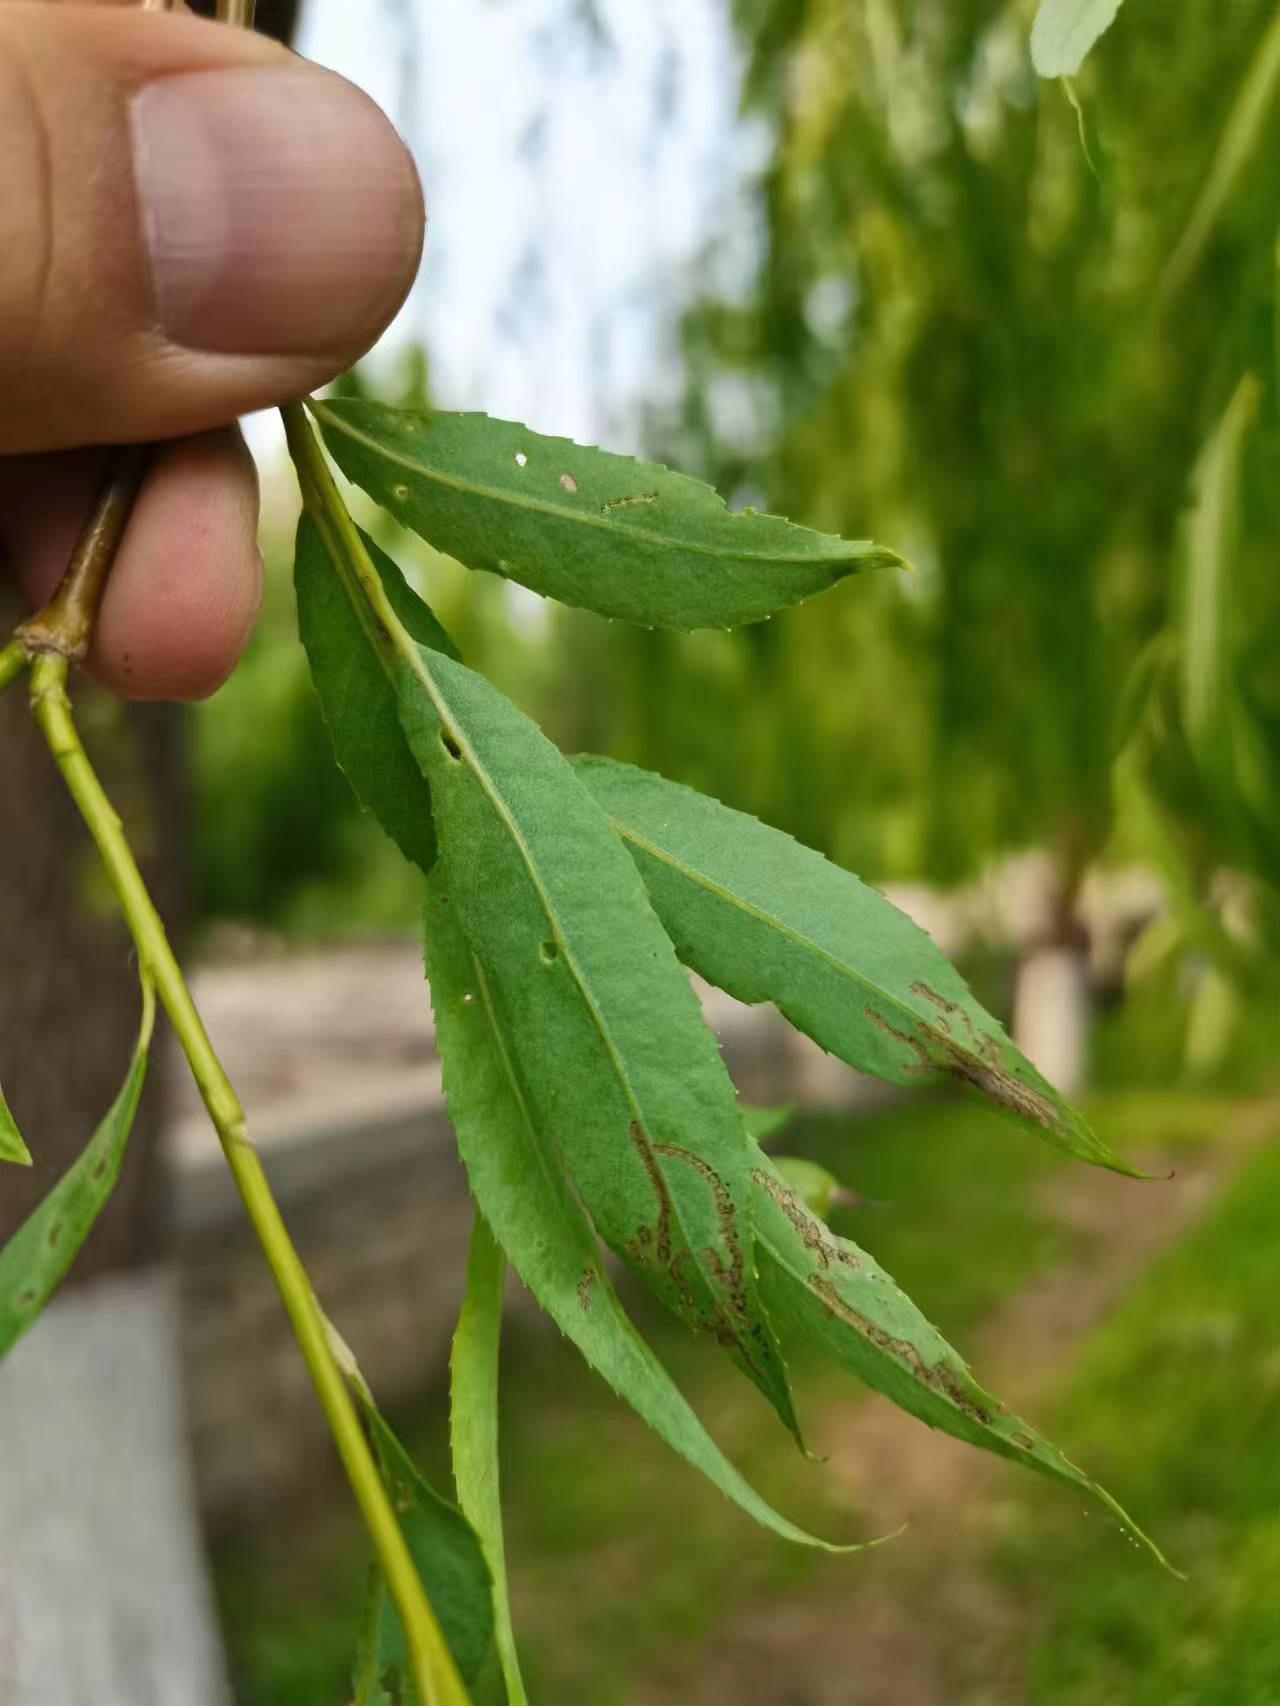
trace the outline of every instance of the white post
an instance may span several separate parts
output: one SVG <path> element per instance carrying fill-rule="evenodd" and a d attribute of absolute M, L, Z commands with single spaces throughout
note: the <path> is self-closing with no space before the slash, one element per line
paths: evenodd
<path fill-rule="evenodd" d="M 0 1366 L 0 1703 L 4 1706 L 228 1706 L 229 1696 L 196 1514 L 183 1414 L 176 1286 L 171 1274 L 148 1268 L 63 1293 Z"/>

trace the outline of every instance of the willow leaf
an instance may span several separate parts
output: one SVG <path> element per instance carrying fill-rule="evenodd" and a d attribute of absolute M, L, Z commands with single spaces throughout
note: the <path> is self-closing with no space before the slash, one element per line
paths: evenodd
<path fill-rule="evenodd" d="M 1184 285 L 1196 267 L 1267 130 L 1280 80 L 1280 10 L 1276 10 L 1266 29 L 1261 34 L 1234 101 L 1190 216 L 1175 246 L 1162 279 L 1157 300 L 1166 304 Z"/>
<path fill-rule="evenodd" d="M 61 1282 L 110 1197 L 117 1179 L 145 1079 L 149 1047 L 154 1024 L 155 998 L 150 983 L 144 982 L 140 1032 L 128 1074 L 118 1097 L 82 1153 L 0 1251 L 0 1358 L 30 1328 Z"/>
<path fill-rule="evenodd" d="M 1040 77 L 1048 79 L 1075 75 L 1089 51 L 1100 37 L 1112 24 L 1120 8 L 1121 0 L 1040 0 L 1031 32 L 1031 50 L 1034 67 Z"/>
<path fill-rule="evenodd" d="M 758 1191 L 757 1232 L 763 1290 L 781 1331 L 840 1366 L 920 1420 L 969 1443 L 1027 1465 L 1094 1498 L 1168 1567 L 1161 1553 L 1108 1494 L 1024 1422 L 1010 1414 L 975 1382 L 967 1366 L 871 1256 L 854 1244 L 830 1232 L 789 1187 L 769 1159 L 760 1154 L 752 1177 Z"/>
<path fill-rule="evenodd" d="M 32 1158 L 0 1087 L 0 1162 L 28 1166 L 32 1165 Z"/>
<path fill-rule="evenodd" d="M 495 1003 L 509 1024 L 517 1065 L 530 1097 L 557 1132 L 565 1161 L 603 1238 L 689 1326 L 712 1334 L 796 1429 L 782 1358 L 757 1297 L 752 1248 L 749 1171 L 751 1151 L 733 1087 L 692 992 L 635 871 L 604 816 L 555 747 L 507 699 L 477 674 L 440 654 L 420 649 L 401 681 L 401 722 L 438 802 L 440 857 L 462 928 L 485 970 Z"/>
<path fill-rule="evenodd" d="M 1219 776 L 1230 761 L 1230 726 L 1233 650 L 1229 621 L 1237 592 L 1232 576 L 1238 565 L 1239 497 L 1244 447 L 1262 396 L 1262 387 L 1253 373 L 1244 374 L 1200 455 L 1192 483 L 1192 502 L 1187 523 L 1180 588 L 1179 639 L 1182 711 L 1188 742 L 1204 770 Z"/>
<path fill-rule="evenodd" d="M 949 1077 L 980 1093 L 1000 1110 L 1081 1159 L 1131 1173 L 1012 1044 L 925 932 L 874 889 L 778 830 L 657 775 L 605 759 L 579 758 L 573 767 L 628 847 L 681 960 L 744 1003 L 774 1002 L 790 1023 L 856 1069 L 907 1086 Z"/>
<path fill-rule="evenodd" d="M 473 413 L 412 413 L 369 402 L 328 400 L 310 405 L 329 449 L 345 474 L 429 543 L 473 569 L 491 571 L 566 603 L 640 624 L 681 630 L 749 623 L 828 588 L 855 570 L 902 565 L 898 556 L 867 541 L 847 542 L 769 515 L 731 512 L 710 486 L 659 466 L 533 433 L 520 425 Z"/>
<path fill-rule="evenodd" d="M 499 1448 L 499 1357 L 505 1258 L 482 1214 L 475 1214 L 468 1259 L 466 1291 L 453 1341 L 451 1360 L 450 1435 L 454 1479 L 461 1509 L 480 1540 L 492 1578 L 494 1637 L 510 1706 L 527 1706 L 511 1618 L 500 1497 Z"/>
<path fill-rule="evenodd" d="M 370 610 L 336 530 L 319 506 L 304 511 L 297 531 L 294 572 L 300 632 L 337 761 L 363 806 L 370 811 L 405 854 L 427 872 L 435 860 L 435 838 L 427 784 L 405 741 L 397 713 L 394 651 L 385 630 Z M 456 656 L 451 641 L 427 605 L 408 587 L 396 563 L 363 532 L 359 535 L 401 625 L 414 640 Z"/>
<path fill-rule="evenodd" d="M 490 1573 L 481 1542 L 462 1513 L 429 1485 L 377 1408 L 362 1380 L 352 1382 L 380 1469 L 418 1573 L 463 1682 L 469 1686 L 476 1680 L 493 1640 L 493 1604 Z M 376 1687 L 393 1677 L 403 1694 L 410 1660 L 399 1615 L 379 1575 L 374 1576 L 368 1622 L 376 1621 L 370 1659 L 368 1627 L 358 1668 L 374 1701 Z"/>
<path fill-rule="evenodd" d="M 725 1458 L 624 1310 L 616 1294 L 586 1214 L 566 1178 L 556 1140 L 564 1130 L 542 1115 L 524 1087 L 517 1067 L 511 1028 L 481 965 L 464 936 L 441 869 L 426 884 L 425 955 L 449 1113 L 475 1202 L 518 1274 L 540 1304 L 603 1379 L 674 1450 L 759 1523 L 790 1540 L 825 1547 L 773 1510 Z"/>

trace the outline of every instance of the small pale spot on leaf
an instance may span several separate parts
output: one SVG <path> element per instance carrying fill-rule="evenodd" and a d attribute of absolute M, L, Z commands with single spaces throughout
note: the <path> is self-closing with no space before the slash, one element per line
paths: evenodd
<path fill-rule="evenodd" d="M 568 472 L 563 472 L 560 477 L 560 483 L 567 493 L 576 494 L 579 490 L 578 483 L 572 474 Z"/>

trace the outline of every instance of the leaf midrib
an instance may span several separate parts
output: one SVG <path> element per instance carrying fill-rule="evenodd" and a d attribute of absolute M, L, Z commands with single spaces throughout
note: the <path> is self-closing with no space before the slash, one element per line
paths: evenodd
<path fill-rule="evenodd" d="M 517 1073 L 493 999 L 487 975 L 474 951 L 469 949 L 485 1017 L 501 1062 L 503 1073 L 511 1090 L 538 1161 L 539 1170 L 554 1187 L 557 1178 L 546 1149 L 546 1139 L 542 1138 Z M 626 1334 L 642 1352 L 649 1353 L 649 1347 L 619 1302 L 616 1313 Z M 596 1271 L 597 1283 L 610 1284 L 600 1263 L 600 1251 L 595 1232 L 584 1211 L 584 1220 Z"/>
<path fill-rule="evenodd" d="M 375 438 L 313 400 L 309 406 L 317 418 L 384 459 L 419 476 L 475 498 L 485 499 L 611 533 L 632 541 L 639 541 L 685 553 L 729 561 L 739 560 L 786 566 L 851 563 L 880 550 L 873 540 L 839 541 L 845 550 L 838 554 L 789 554 L 709 545 L 627 525 L 606 516 L 570 509 L 551 501 L 517 494 L 508 488 L 490 486 L 431 468 Z M 754 518 L 735 515 L 726 508 L 724 514 L 731 521 L 747 521 Z M 801 527 L 781 517 L 770 517 L 789 526 Z M 834 536 L 815 533 L 816 538 L 830 538 Z"/>
<path fill-rule="evenodd" d="M 611 1032 L 566 937 L 521 828 L 510 813 L 503 796 L 454 717 L 440 689 L 436 685 L 418 647 L 414 645 L 414 669 L 431 698 L 438 717 L 445 722 L 494 809 L 517 848 L 543 912 L 565 962 L 569 966 L 597 1033 L 600 1037 L 653 1165 L 665 1180 L 668 1176 L 652 1146 L 646 1115 L 642 1112 L 628 1073 Z M 675 1193 L 668 1188 L 668 1199 L 686 1249 L 694 1249 Z M 754 1226 L 747 1228 L 748 1235 L 753 1235 Z M 697 1268 L 700 1284 L 703 1273 Z"/>

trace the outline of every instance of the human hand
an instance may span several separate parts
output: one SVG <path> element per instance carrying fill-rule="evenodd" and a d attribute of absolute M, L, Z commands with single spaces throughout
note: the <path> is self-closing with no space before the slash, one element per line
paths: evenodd
<path fill-rule="evenodd" d="M 194 19 L 105 5 L 0 0 L 0 357 L 0 560 L 35 607 L 56 587 L 109 462 L 111 444 L 160 440 L 104 596 L 88 667 L 113 689 L 140 698 L 195 698 L 212 691 L 230 670 L 251 626 L 260 594 L 256 475 L 233 421 L 240 415 L 305 393 L 345 370 L 370 346 L 404 300 L 419 261 L 425 219 L 412 160 L 386 119 L 356 88 L 264 39 Z"/>

